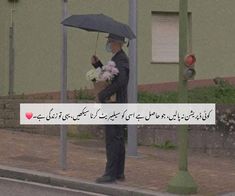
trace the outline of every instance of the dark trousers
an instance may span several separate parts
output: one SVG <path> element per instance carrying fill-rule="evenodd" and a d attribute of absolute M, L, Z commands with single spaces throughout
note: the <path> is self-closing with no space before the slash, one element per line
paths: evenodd
<path fill-rule="evenodd" d="M 116 177 L 121 175 L 124 174 L 125 158 L 125 145 L 124 130 L 124 126 L 122 125 L 106 125 L 105 128 L 105 132 L 106 152 L 106 156 L 107 160 L 106 164 L 105 175 L 112 176 L 110 177 L 116 178 Z"/>

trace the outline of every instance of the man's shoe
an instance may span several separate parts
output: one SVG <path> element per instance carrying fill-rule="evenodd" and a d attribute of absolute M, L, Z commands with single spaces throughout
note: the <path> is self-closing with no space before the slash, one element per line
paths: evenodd
<path fill-rule="evenodd" d="M 115 182 L 115 178 L 114 178 L 110 176 L 103 176 L 101 177 L 100 177 L 96 179 L 96 183 L 111 183 Z"/>
<path fill-rule="evenodd" d="M 123 174 L 120 175 L 115 178 L 120 181 L 125 181 L 125 175 Z"/>

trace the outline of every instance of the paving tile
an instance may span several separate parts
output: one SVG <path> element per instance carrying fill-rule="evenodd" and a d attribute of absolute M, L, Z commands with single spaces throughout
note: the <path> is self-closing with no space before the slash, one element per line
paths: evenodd
<path fill-rule="evenodd" d="M 0 129 L 0 164 L 15 167 L 28 169 L 62 175 L 63 176 L 74 177 L 78 179 L 93 181 L 99 176 L 103 174 L 106 160 L 105 155 L 104 142 L 92 140 L 86 141 L 80 141 L 68 140 L 68 169 L 65 171 L 61 170 L 59 160 L 60 137 L 56 136 L 52 136 L 26 133 L 24 132 L 16 132 Z M 138 150 L 140 154 L 139 158 L 131 157 L 126 157 L 126 181 L 117 183 L 121 185 L 135 187 L 157 191 L 165 192 L 165 189 L 171 178 L 176 174 L 178 166 L 178 154 L 176 150 L 162 150 L 152 147 L 139 146 Z M 193 152 L 195 153 L 189 153 L 189 170 L 199 187 L 199 191 L 198 195 L 217 195 L 225 193 L 235 192 L 235 159 L 227 157 L 213 157 L 206 154 Z"/>

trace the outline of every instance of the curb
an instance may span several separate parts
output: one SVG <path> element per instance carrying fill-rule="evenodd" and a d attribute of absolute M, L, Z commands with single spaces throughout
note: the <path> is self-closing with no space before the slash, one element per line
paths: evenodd
<path fill-rule="evenodd" d="M 109 184 L 107 185 L 101 184 L 80 180 L 74 178 L 61 176 L 47 173 L 43 172 L 34 171 L 25 169 L 21 169 L 13 167 L 4 166 L 0 165 L 0 175 L 1 177 L 10 178 L 21 180 L 23 180 L 45 184 L 54 186 L 70 188 L 72 189 L 91 192 L 113 196 L 173 196 L 174 194 L 156 192 L 142 189 L 129 187 L 125 186 Z"/>

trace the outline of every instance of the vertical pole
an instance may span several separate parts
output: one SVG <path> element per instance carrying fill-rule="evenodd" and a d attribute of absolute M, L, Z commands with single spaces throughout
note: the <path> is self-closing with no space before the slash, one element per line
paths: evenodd
<path fill-rule="evenodd" d="M 138 84 L 137 77 L 137 43 L 136 39 L 130 40 L 129 49 L 130 71 L 130 75 L 128 87 L 128 102 L 131 103 L 137 103 L 137 93 L 138 89 L 137 88 Z M 128 125 L 128 147 L 127 151 L 129 156 L 137 156 L 137 126 L 135 125 Z M 136 35 L 137 38 L 137 0 L 129 0 L 129 23 L 132 30 Z"/>
<path fill-rule="evenodd" d="M 188 162 L 187 158 L 188 156 L 187 152 L 188 148 L 188 125 L 181 125 L 178 130 L 179 146 L 179 170 L 177 174 L 170 182 L 168 186 L 168 191 L 173 193 L 182 194 L 192 194 L 197 192 L 197 186 L 192 177 L 188 171 Z M 187 103 L 188 99 L 187 80 L 184 79 L 184 71 L 185 67 L 184 62 L 184 58 L 188 51 L 188 0 L 180 0 L 180 4 L 179 9 L 180 7 L 179 18 L 179 76 L 178 89 L 179 93 L 178 102 L 181 103 Z"/>
<path fill-rule="evenodd" d="M 188 0 L 180 0 L 180 13 L 179 26 L 180 24 L 179 33 L 179 62 L 179 83 L 178 90 L 179 94 L 178 101 L 180 103 L 187 103 L 188 101 L 188 92 L 187 88 L 188 84 L 187 80 L 184 79 L 184 77 L 183 73 L 185 68 L 184 61 L 184 57 L 186 56 L 188 48 L 187 49 L 188 43 L 187 39 L 188 37 L 188 12 L 187 14 L 188 6 L 187 8 Z M 179 127 L 179 169 L 187 171 L 187 159 L 188 139 L 188 125 L 182 125 L 180 126 Z"/>
<path fill-rule="evenodd" d="M 15 5 L 13 5 L 13 8 L 11 10 L 11 25 L 9 29 L 9 89 L 8 93 L 10 96 L 14 94 L 14 74 L 15 58 L 14 41 L 14 17 Z"/>
<path fill-rule="evenodd" d="M 67 31 L 65 26 L 61 25 L 62 37 L 62 41 L 61 60 L 61 93 L 60 95 L 61 103 L 66 103 L 67 101 Z M 67 126 L 65 125 L 61 125 L 60 128 L 60 164 L 62 169 L 65 170 L 67 169 Z M 68 0 L 62 0 L 62 20 L 64 20 L 67 16 L 67 9 Z"/>

